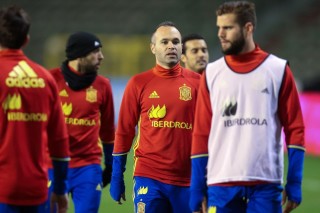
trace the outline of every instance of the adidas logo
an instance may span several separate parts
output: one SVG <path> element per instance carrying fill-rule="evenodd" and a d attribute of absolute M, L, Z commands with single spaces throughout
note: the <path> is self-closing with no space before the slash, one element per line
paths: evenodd
<path fill-rule="evenodd" d="M 68 97 L 68 94 L 66 90 L 64 88 L 63 90 L 59 92 L 59 96 L 66 97 Z"/>
<path fill-rule="evenodd" d="M 28 62 L 21 60 L 13 69 L 9 74 L 9 75 L 6 79 L 6 85 L 9 87 L 30 88 L 43 88 L 45 87 L 45 83 L 44 79 L 38 77 L 36 73 L 34 71 L 27 63 Z"/>
<path fill-rule="evenodd" d="M 262 90 L 261 93 L 264 93 L 269 94 L 268 88 L 266 88 Z"/>
<path fill-rule="evenodd" d="M 100 43 L 97 41 L 95 41 L 94 45 L 95 47 L 100 46 Z"/>
<path fill-rule="evenodd" d="M 158 92 L 154 91 L 149 95 L 149 98 L 160 98 L 160 96 L 156 93 Z"/>

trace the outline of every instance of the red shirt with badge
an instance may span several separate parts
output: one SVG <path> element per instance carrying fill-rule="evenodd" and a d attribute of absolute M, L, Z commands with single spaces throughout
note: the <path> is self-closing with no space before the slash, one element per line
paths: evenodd
<path fill-rule="evenodd" d="M 181 186 L 189 186 L 190 182 L 190 173 L 191 163 L 190 159 L 191 147 L 191 141 L 196 101 L 200 75 L 192 71 L 185 69 L 178 64 L 171 69 L 166 69 L 158 65 L 154 68 L 133 77 L 128 83 L 124 93 L 120 110 L 118 125 L 115 141 L 114 155 L 128 153 L 135 137 L 134 152 L 134 176 L 139 176 L 146 177 L 160 181 L 164 183 Z"/>
<path fill-rule="evenodd" d="M 65 122 L 67 125 L 70 143 L 71 160 L 69 164 L 70 168 L 80 167 L 92 164 L 100 164 L 102 156 L 102 146 L 101 142 L 111 142 L 113 143 L 115 131 L 114 126 L 114 109 L 112 91 L 110 81 L 106 78 L 98 75 L 92 84 L 87 88 L 75 91 L 68 87 L 60 68 L 57 68 L 50 71 L 58 85 L 61 104 L 65 118 Z"/>

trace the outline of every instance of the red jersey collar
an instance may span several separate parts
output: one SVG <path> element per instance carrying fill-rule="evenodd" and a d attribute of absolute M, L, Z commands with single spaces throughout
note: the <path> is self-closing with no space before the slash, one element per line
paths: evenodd
<path fill-rule="evenodd" d="M 250 52 L 239 55 L 227 55 L 225 56 L 225 60 L 227 64 L 233 71 L 241 73 L 245 73 L 249 72 L 253 70 L 257 67 L 267 58 L 269 54 L 264 51 L 256 44 L 256 46 L 254 50 Z"/>
<path fill-rule="evenodd" d="M 0 56 L 24 56 L 24 54 L 22 50 L 20 49 L 5 49 L 0 51 Z"/>
<path fill-rule="evenodd" d="M 180 75 L 181 75 L 182 69 L 181 65 L 178 62 L 175 66 L 169 69 L 164 68 L 157 64 L 156 65 L 153 69 L 154 74 L 155 74 L 161 77 L 167 77 L 165 78 L 172 77 L 176 77 Z"/>

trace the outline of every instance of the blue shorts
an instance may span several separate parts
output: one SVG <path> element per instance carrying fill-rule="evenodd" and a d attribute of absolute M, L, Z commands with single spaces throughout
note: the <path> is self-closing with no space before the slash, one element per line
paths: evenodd
<path fill-rule="evenodd" d="M 69 168 L 68 175 L 68 191 L 71 195 L 74 205 L 75 213 L 86 213 L 91 212 L 93 213 L 98 212 L 100 204 L 102 188 L 102 170 L 100 165 L 95 164 L 93 165 L 86 166 L 75 168 Z M 49 180 L 53 180 L 53 171 L 51 168 L 49 171 Z M 52 190 L 52 185 L 49 189 L 49 194 Z"/>
<path fill-rule="evenodd" d="M 241 213 L 263 213 L 268 212 L 277 213 L 281 213 L 282 211 L 281 203 L 283 187 L 279 184 L 260 184 L 262 185 L 248 186 L 232 186 L 228 187 L 224 186 L 208 186 L 208 212 L 225 213 L 230 213 L 234 212 Z"/>
<path fill-rule="evenodd" d="M 51 213 L 50 206 L 50 200 L 51 194 L 53 190 L 52 182 L 53 180 L 54 175 L 53 174 L 53 169 L 48 169 L 48 199 L 46 203 L 46 213 Z M 57 212 L 56 208 L 55 210 L 54 208 L 54 213 Z"/>
<path fill-rule="evenodd" d="M 138 213 L 150 212 L 155 213 L 182 213 L 191 213 L 188 203 L 189 197 L 189 187 L 184 187 L 167 184 L 148 178 L 135 176 L 134 179 L 134 196 L 133 194 L 135 212 Z"/>
<path fill-rule="evenodd" d="M 46 203 L 34 206 L 20 206 L 12 205 L 8 204 L 0 203 L 0 212 L 3 213 L 40 213 L 47 212 L 47 210 Z"/>

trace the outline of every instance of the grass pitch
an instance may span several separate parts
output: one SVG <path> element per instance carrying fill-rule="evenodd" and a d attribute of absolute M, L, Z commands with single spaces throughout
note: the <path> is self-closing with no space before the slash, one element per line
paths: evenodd
<path fill-rule="evenodd" d="M 292 212 L 296 213 L 315 213 L 319 212 L 320 206 L 320 156 L 306 156 L 305 161 L 304 168 L 303 191 L 303 200 L 301 204 L 297 209 Z M 132 188 L 133 188 L 132 183 L 132 165 L 133 167 L 132 155 L 128 155 L 127 169 L 125 173 L 126 195 L 127 200 L 122 205 L 118 205 L 115 201 L 113 201 L 109 193 L 109 186 L 103 189 L 103 191 L 99 213 L 133 213 Z M 71 202 L 68 213 L 74 213 L 73 205 Z M 284 165 L 287 165 L 286 161 Z"/>

